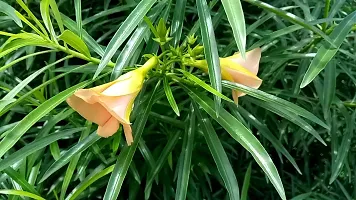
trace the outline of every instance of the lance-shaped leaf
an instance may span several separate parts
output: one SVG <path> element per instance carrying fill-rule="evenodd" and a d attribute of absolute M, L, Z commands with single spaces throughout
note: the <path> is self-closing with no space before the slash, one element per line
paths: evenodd
<path fill-rule="evenodd" d="M 339 48 L 355 23 L 356 23 L 356 11 L 354 11 L 354 12 L 350 14 L 340 22 L 340 23 L 333 31 L 329 36 L 337 48 L 335 48 L 332 46 L 328 44 L 326 44 L 320 47 L 315 57 L 312 61 L 304 77 L 300 87 L 303 88 L 309 84 L 326 66 L 331 59 L 332 59 L 339 49 Z"/>
<path fill-rule="evenodd" d="M 265 173 L 276 189 L 282 199 L 286 200 L 284 188 L 281 179 L 275 166 L 272 160 L 267 152 L 261 144 L 253 134 L 243 124 L 224 109 L 220 107 L 220 113 L 219 117 L 216 116 L 213 102 L 210 98 L 203 94 L 198 91 L 194 90 L 182 85 L 182 86 L 188 93 L 191 98 L 196 102 L 214 119 L 238 142 L 248 151 L 249 151 L 255 160 Z"/>
<path fill-rule="evenodd" d="M 23 26 L 20 19 L 19 19 L 15 13 L 16 11 L 13 7 L 6 3 L 2 1 L 0 1 L 0 13 L 3 13 L 10 17 L 16 24 L 22 28 Z"/>
<path fill-rule="evenodd" d="M 71 31 L 69 30 L 65 30 L 59 37 L 59 39 L 63 40 L 65 42 L 76 50 L 83 54 L 87 57 L 89 58 L 91 57 L 90 52 L 87 46 L 83 40 L 77 35 Z"/>

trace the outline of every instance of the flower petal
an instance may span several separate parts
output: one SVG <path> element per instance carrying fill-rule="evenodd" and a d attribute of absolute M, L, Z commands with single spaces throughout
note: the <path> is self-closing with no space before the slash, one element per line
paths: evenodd
<path fill-rule="evenodd" d="M 77 91 L 73 94 L 76 96 L 80 98 L 87 103 L 92 104 L 96 103 L 98 100 L 99 95 L 100 97 L 100 93 L 98 93 L 91 89 L 81 89 Z"/>
<path fill-rule="evenodd" d="M 95 123 L 99 125 L 100 126 L 104 125 L 109 119 L 111 115 L 102 105 L 98 103 L 90 104 L 75 95 L 73 95 L 66 100 L 69 105 L 70 106 L 82 116 L 86 119 Z"/>
<path fill-rule="evenodd" d="M 116 118 L 112 117 L 103 125 L 98 127 L 97 133 L 99 136 L 107 138 L 107 137 L 111 136 L 115 133 L 116 133 L 119 128 L 119 122 Z"/>
<path fill-rule="evenodd" d="M 261 56 L 261 50 L 260 48 L 256 48 L 246 53 L 246 59 L 243 59 L 240 54 L 241 53 L 237 53 L 232 56 L 226 58 L 226 59 L 230 59 L 233 62 L 242 66 L 248 70 L 255 75 L 257 75 L 259 67 L 259 64 Z"/>
<path fill-rule="evenodd" d="M 131 126 L 127 124 L 123 124 L 124 132 L 125 136 L 128 146 L 130 146 L 132 144 L 133 140 L 132 131 Z"/>
<path fill-rule="evenodd" d="M 256 89 L 259 88 L 262 83 L 262 80 L 256 76 L 250 73 L 246 73 L 245 71 L 234 70 L 230 69 L 226 69 L 230 74 L 235 82 L 242 84 L 246 86 L 251 87 Z"/>
<path fill-rule="evenodd" d="M 112 81 L 108 83 L 94 87 L 89 89 L 89 90 L 93 91 L 97 93 L 101 93 L 102 92 L 108 88 L 112 85 L 116 83 L 118 81 L 116 80 L 114 81 Z"/>
<path fill-rule="evenodd" d="M 262 83 L 262 80 L 256 76 L 250 73 L 246 73 L 245 71 L 241 71 L 229 69 L 226 69 L 230 74 L 234 80 L 232 81 L 249 87 L 251 87 L 257 89 L 259 88 Z M 244 96 L 246 94 L 240 91 L 234 90 L 233 89 L 232 94 L 233 98 L 235 102 L 236 104 L 238 100 L 238 97 Z"/>
<path fill-rule="evenodd" d="M 100 96 L 98 101 L 102 106 L 106 108 L 108 112 L 123 124 L 130 124 L 129 119 L 133 104 L 133 102 L 138 93 L 139 92 L 137 92 L 132 94 L 116 97 L 104 96 Z"/>
<path fill-rule="evenodd" d="M 240 94 L 238 94 L 242 92 L 236 90 L 232 90 L 232 96 L 235 103 L 236 104 L 238 104 L 238 98 Z"/>
<path fill-rule="evenodd" d="M 116 82 L 102 92 L 102 95 L 109 96 L 121 96 L 131 94 L 137 92 L 142 88 L 144 77 L 141 73 L 140 68 L 139 68 L 135 70 L 127 73 L 122 76 L 119 77 Z"/>

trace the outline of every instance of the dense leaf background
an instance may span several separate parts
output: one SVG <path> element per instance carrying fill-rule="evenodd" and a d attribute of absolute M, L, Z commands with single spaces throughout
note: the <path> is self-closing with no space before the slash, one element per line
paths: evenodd
<path fill-rule="evenodd" d="M 237 0 L 105 0 L 101 1 L 87 0 L 1 0 L 0 6 L 0 199 L 119 199 L 278 199 L 283 198 L 296 200 L 309 199 L 356 199 L 356 101 L 356 2 L 352 0 Z M 169 44 L 175 47 L 187 42 L 187 36 L 195 35 L 199 44 L 203 45 L 209 68 L 209 73 L 175 64 L 188 72 L 173 70 L 168 74 L 152 73 L 137 99 L 131 117 L 135 141 L 129 148 L 126 144 L 121 129 L 113 136 L 106 139 L 96 135 L 96 125 L 86 121 L 64 102 L 77 89 L 103 84 L 145 62 L 144 54 L 160 54 L 163 48 L 153 38 L 158 37 L 149 25 L 157 26 L 161 18 L 170 29 Z M 237 51 L 244 52 L 257 47 L 262 47 L 262 57 L 258 75 L 264 82 L 258 90 L 226 81 L 221 81 L 218 57 L 230 56 Z M 246 92 L 246 96 L 239 98 L 239 106 L 223 99 L 230 96 L 232 88 Z"/>

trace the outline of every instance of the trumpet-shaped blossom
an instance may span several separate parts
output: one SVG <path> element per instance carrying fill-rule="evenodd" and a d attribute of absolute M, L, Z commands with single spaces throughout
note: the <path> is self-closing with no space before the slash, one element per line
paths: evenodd
<path fill-rule="evenodd" d="M 157 57 L 152 57 L 141 67 L 127 73 L 121 76 L 116 80 L 93 88 L 77 90 L 74 94 L 67 99 L 67 103 L 84 118 L 97 124 L 98 126 L 97 134 L 103 137 L 108 137 L 116 133 L 121 123 L 123 126 L 126 139 L 129 146 L 133 141 L 133 139 L 130 120 L 129 120 L 135 99 L 142 88 L 145 76 L 149 70 L 158 64 L 158 60 Z"/>
<path fill-rule="evenodd" d="M 246 59 L 243 59 L 239 53 L 235 53 L 234 55 L 224 58 L 220 58 L 220 63 L 222 79 L 248 86 L 256 89 L 259 88 L 262 83 L 261 79 L 257 77 L 259 67 L 259 63 L 261 56 L 261 48 L 256 48 L 246 53 Z M 189 64 L 199 68 L 206 72 L 208 71 L 207 64 L 206 60 L 198 60 Z M 240 91 L 232 90 L 232 95 L 235 102 L 237 103 L 238 97 L 246 95 Z"/>

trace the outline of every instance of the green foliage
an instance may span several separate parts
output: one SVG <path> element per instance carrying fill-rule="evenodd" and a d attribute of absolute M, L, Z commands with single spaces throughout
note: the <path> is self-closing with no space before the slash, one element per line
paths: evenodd
<path fill-rule="evenodd" d="M 0 199 L 103 199 L 107 200 L 124 199 L 290 199 L 356 199 L 356 144 L 355 140 L 356 124 L 356 70 L 355 66 L 356 6 L 352 1 L 286 0 L 282 1 L 238 0 L 141 0 L 103 1 L 81 0 L 46 0 L 36 1 L 9 0 L 0 2 Z M 135 100 L 131 118 L 134 141 L 129 147 L 124 140 L 122 127 L 112 137 L 102 138 L 96 134 L 97 125 L 85 120 L 64 101 L 79 89 L 104 84 L 144 64 L 152 56 L 159 58 L 159 64 L 147 74 L 143 87 Z M 222 72 L 219 57 L 227 57 L 240 50 L 243 57 L 247 51 L 259 47 L 263 50 L 258 75 L 263 81 L 262 86 L 257 89 L 226 80 Z M 237 105 L 232 101 L 231 89 L 245 93 L 246 97 L 240 97 Z M 206 58 L 206 69 L 193 63 Z"/>

